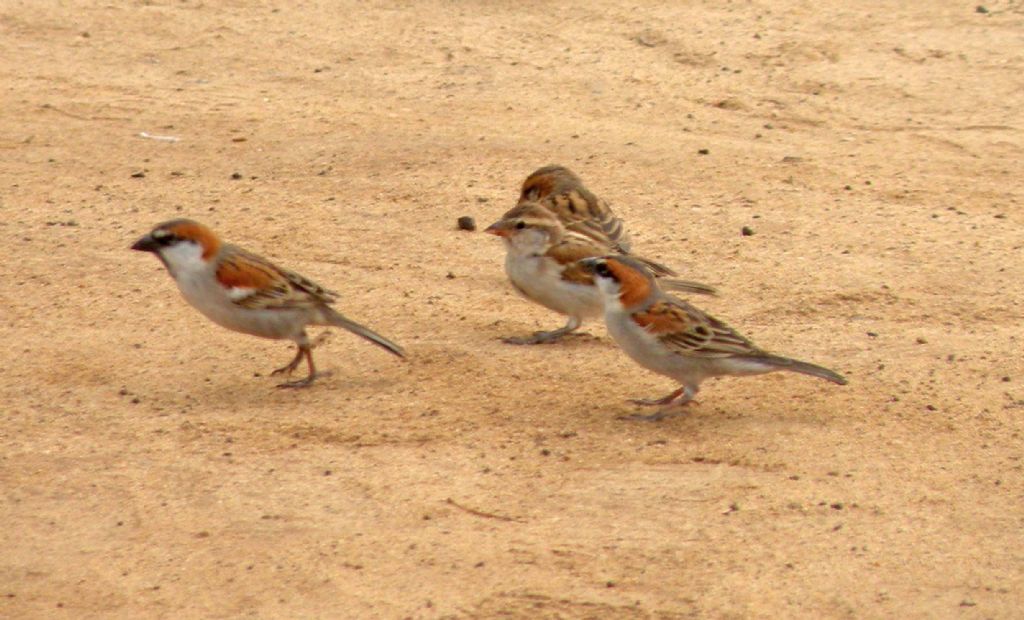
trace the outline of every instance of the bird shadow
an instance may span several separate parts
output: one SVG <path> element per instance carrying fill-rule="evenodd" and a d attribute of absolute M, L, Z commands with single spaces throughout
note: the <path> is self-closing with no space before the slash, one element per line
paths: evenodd
<path fill-rule="evenodd" d="M 596 347 L 612 347 L 615 345 L 608 340 L 588 333 L 583 332 L 581 333 L 571 333 L 549 342 L 533 343 L 521 343 L 509 342 L 509 338 L 515 338 L 516 336 L 503 335 L 495 339 L 509 347 L 535 348 L 570 349 Z"/>

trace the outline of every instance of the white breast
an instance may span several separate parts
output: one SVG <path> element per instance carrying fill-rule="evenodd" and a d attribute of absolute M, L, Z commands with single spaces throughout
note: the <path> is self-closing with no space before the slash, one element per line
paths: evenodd
<path fill-rule="evenodd" d="M 509 279 L 524 296 L 552 310 L 562 314 L 582 318 L 599 317 L 604 309 L 600 293 L 595 286 L 571 283 L 561 279 L 561 265 L 547 257 L 515 252 L 511 248 L 506 256 L 505 267 Z"/>
<path fill-rule="evenodd" d="M 215 275 L 215 265 L 203 260 L 198 246 L 190 243 L 179 243 L 162 251 L 162 255 L 184 298 L 210 320 L 228 329 L 260 337 L 275 339 L 293 339 L 299 336 L 306 323 L 307 310 L 279 310 L 249 309 L 236 305 L 229 292 L 217 282 Z"/>
<path fill-rule="evenodd" d="M 675 379 L 685 384 L 698 383 L 708 374 L 702 359 L 677 355 L 660 343 L 657 337 L 651 334 L 634 322 L 627 312 L 621 310 L 620 305 L 618 309 L 609 307 L 605 317 L 609 333 L 626 354 L 643 367 L 655 372 Z M 617 300 L 611 303 L 618 304 Z"/>

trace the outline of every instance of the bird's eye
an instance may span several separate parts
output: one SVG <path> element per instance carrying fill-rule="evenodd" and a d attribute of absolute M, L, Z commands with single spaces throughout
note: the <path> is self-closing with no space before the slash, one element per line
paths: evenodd
<path fill-rule="evenodd" d="M 603 263 L 598 263 L 595 267 L 595 272 L 599 277 L 613 278 L 612 274 L 607 265 L 608 264 L 601 262 Z"/>
<path fill-rule="evenodd" d="M 521 230 L 525 228 L 526 226 L 524 222 L 523 221 L 519 221 L 515 226 L 516 229 Z"/>

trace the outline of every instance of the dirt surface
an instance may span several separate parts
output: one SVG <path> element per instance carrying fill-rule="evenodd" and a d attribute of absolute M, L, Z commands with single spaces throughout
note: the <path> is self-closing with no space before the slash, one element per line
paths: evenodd
<path fill-rule="evenodd" d="M 844 2 L 549 3 L 545 2 L 44 2 L 0 2 L 0 291 L 3 309 L 0 616 L 7 618 L 166 617 L 478 618 L 1019 617 L 1024 600 L 1022 264 L 1024 13 L 1017 5 L 942 2 L 877 3 L 854 9 Z M 519 183 L 532 169 L 554 161 L 571 167 L 627 220 L 637 249 L 723 291 L 700 304 L 769 349 L 829 366 L 849 376 L 847 387 L 789 374 L 709 382 L 687 415 L 652 424 L 620 419 L 636 411 L 626 398 L 664 394 L 675 385 L 630 363 L 597 322 L 563 344 L 515 348 L 499 338 L 560 325 L 564 319 L 518 297 L 504 278 L 500 240 L 455 229 L 457 216 L 471 215 L 484 227 L 514 203 Z M 127 249 L 151 225 L 177 215 L 198 218 L 232 240 L 342 292 L 341 309 L 408 347 L 407 363 L 338 331 L 316 353 L 333 375 L 306 391 L 276 391 L 268 372 L 291 358 L 290 346 L 225 332 L 188 307 L 156 259 Z"/>

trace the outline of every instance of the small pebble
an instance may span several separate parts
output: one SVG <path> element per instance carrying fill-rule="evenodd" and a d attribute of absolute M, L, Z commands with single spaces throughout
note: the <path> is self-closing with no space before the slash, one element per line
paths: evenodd
<path fill-rule="evenodd" d="M 243 178 L 242 174 L 238 172 L 233 172 L 235 173 L 232 173 L 230 178 L 233 180 L 239 180 Z"/>
<path fill-rule="evenodd" d="M 133 178 L 143 178 L 146 176 L 144 171 L 139 171 L 138 172 L 132 173 L 131 176 Z"/>
<path fill-rule="evenodd" d="M 458 218 L 457 223 L 458 229 L 466 231 L 476 231 L 476 226 L 474 218 L 470 216 L 463 216 Z"/>
<path fill-rule="evenodd" d="M 752 236 L 756 233 L 755 232 L 751 227 L 747 226 L 743 226 L 741 229 L 741 234 L 744 236 Z"/>
<path fill-rule="evenodd" d="M 983 5 L 977 5 L 975 9 L 976 13 L 983 14 L 987 14 L 990 12 L 988 8 Z"/>
<path fill-rule="evenodd" d="M 702 148 L 698 150 L 698 154 L 703 155 L 708 155 L 709 153 L 709 149 L 705 148 Z"/>

